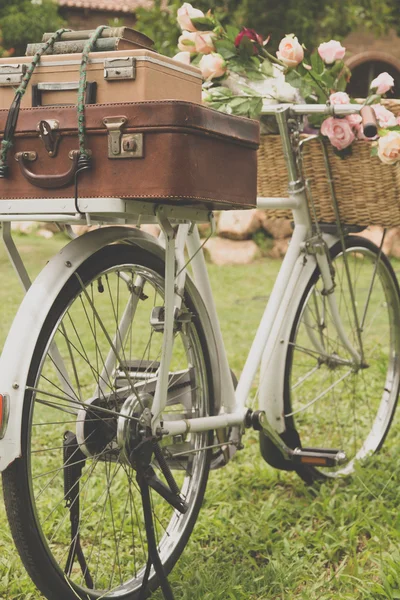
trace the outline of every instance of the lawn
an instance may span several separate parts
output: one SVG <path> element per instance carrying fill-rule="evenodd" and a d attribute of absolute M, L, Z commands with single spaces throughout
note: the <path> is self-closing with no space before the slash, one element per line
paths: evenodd
<path fill-rule="evenodd" d="M 252 600 L 281 599 L 332 600 L 400 599 L 400 525 L 399 506 L 400 453 L 397 448 L 399 422 L 397 417 L 382 452 L 370 462 L 368 468 L 360 468 L 351 480 L 307 488 L 296 475 L 277 471 L 268 466 L 260 457 L 256 433 L 246 433 L 244 440 L 245 447 L 227 467 L 210 475 L 205 502 L 190 542 L 170 578 L 177 600 Z M 211 264 L 209 269 L 231 367 L 238 375 L 280 264 L 276 261 L 263 259 L 247 267 L 217 267 Z M 6 600 L 32 600 L 41 598 L 23 569 L 10 535 L 3 505 L 0 503 L 0 598 Z M 4 250 L 0 247 L 0 271 L 3 283 L 0 287 L 0 349 L 22 296 L 19 284 L 7 260 Z M 17 241 L 30 272 L 34 275 L 44 266 L 49 257 L 65 244 L 65 238 L 58 236 L 50 240 L 31 237 L 19 237 Z M 161 600 L 162 594 L 156 593 L 153 600 Z M 399 262 L 394 264 L 396 271 L 400 272 Z"/>

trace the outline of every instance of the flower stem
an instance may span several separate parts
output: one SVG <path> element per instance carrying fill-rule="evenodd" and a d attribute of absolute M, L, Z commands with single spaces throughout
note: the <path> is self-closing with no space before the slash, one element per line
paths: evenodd
<path fill-rule="evenodd" d="M 308 73 L 315 83 L 320 89 L 323 93 L 327 101 L 329 98 L 329 94 L 320 83 L 314 76 L 311 71 L 308 71 Z"/>
<path fill-rule="evenodd" d="M 264 48 L 261 49 L 262 54 L 272 62 L 281 66 L 287 69 L 287 65 L 283 62 L 278 59 L 272 55 Z"/>

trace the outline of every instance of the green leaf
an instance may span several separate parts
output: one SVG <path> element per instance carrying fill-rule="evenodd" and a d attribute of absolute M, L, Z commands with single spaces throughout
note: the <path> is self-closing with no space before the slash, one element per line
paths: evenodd
<path fill-rule="evenodd" d="M 237 51 L 235 46 L 233 43 L 228 40 L 217 40 L 219 41 L 214 41 L 214 45 L 216 49 L 217 52 L 225 59 L 229 59 L 234 57 L 237 55 Z"/>
<path fill-rule="evenodd" d="M 249 117 L 254 119 L 258 119 L 260 117 L 263 104 L 262 98 L 258 98 L 258 99 L 251 102 L 249 112 Z"/>
<path fill-rule="evenodd" d="M 196 66 L 200 63 L 202 56 L 202 54 L 197 53 L 194 55 L 195 54 L 190 55 L 195 57 L 191 59 L 191 64 L 195 66 Z"/>
<path fill-rule="evenodd" d="M 333 75 L 331 76 L 337 77 L 341 72 L 344 68 L 345 65 L 344 64 L 343 60 L 338 60 L 331 66 L 333 67 L 329 68 L 329 72 Z"/>
<path fill-rule="evenodd" d="M 309 64 L 307 62 L 303 61 L 304 62 L 297 65 L 296 70 L 300 75 L 304 77 L 308 75 L 309 71 L 309 70 L 306 69 L 303 63 L 305 62 L 305 64 Z M 291 72 L 290 70 L 289 72 Z"/>
<path fill-rule="evenodd" d="M 249 113 L 250 107 L 250 102 L 247 98 L 246 101 L 240 105 L 236 107 L 235 106 L 234 114 L 241 116 L 245 116 Z"/>
<path fill-rule="evenodd" d="M 214 22 L 210 19 L 206 17 L 199 17 L 191 19 L 192 24 L 196 27 L 197 30 L 202 31 L 209 31 L 213 29 L 214 27 Z"/>
<path fill-rule="evenodd" d="M 347 85 L 347 81 L 344 75 L 337 80 L 336 81 L 334 86 L 335 90 L 336 91 L 340 91 L 344 92 L 346 89 Z"/>
<path fill-rule="evenodd" d="M 233 42 L 236 38 L 240 31 L 239 28 L 235 27 L 231 25 L 227 25 L 226 28 L 226 33 L 229 40 Z"/>
<path fill-rule="evenodd" d="M 264 75 L 268 77 L 272 77 L 274 72 L 272 62 L 265 58 L 261 64 L 261 71 Z"/>
<path fill-rule="evenodd" d="M 381 96 L 377 94 L 371 94 L 373 95 L 368 96 L 365 102 L 366 105 L 370 105 L 379 103 L 381 99 Z"/>
<path fill-rule="evenodd" d="M 370 153 L 372 157 L 377 156 L 378 156 L 378 147 L 376 146 L 371 146 L 371 153 Z"/>
<path fill-rule="evenodd" d="M 311 63 L 312 69 L 315 71 L 314 75 L 319 74 L 317 75 L 321 75 L 325 69 L 325 65 L 323 61 L 319 55 L 317 51 L 316 51 L 311 54 Z"/>
<path fill-rule="evenodd" d="M 245 95 L 256 97 L 263 97 L 261 96 L 263 95 L 256 91 L 251 88 L 244 85 L 242 87 L 242 91 L 247 94 Z"/>
<path fill-rule="evenodd" d="M 248 103 L 248 99 L 245 97 L 238 96 L 234 98 L 229 102 L 229 103 L 232 108 L 236 108 L 246 103 Z"/>
<path fill-rule="evenodd" d="M 247 71 L 246 72 L 246 77 L 251 81 L 259 81 L 264 79 L 266 77 L 259 71 L 253 70 L 249 70 Z"/>

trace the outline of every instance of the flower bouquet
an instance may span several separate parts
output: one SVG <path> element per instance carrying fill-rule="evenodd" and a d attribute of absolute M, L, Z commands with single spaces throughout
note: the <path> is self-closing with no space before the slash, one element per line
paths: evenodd
<path fill-rule="evenodd" d="M 179 52 L 174 58 L 179 61 L 196 65 L 200 68 L 203 76 L 203 101 L 211 107 L 226 113 L 253 118 L 260 118 L 263 103 L 296 102 L 300 99 L 298 91 L 285 81 L 285 65 L 276 57 L 269 53 L 266 47 L 268 42 L 252 29 L 243 28 L 240 32 L 239 28 L 229 25 L 224 28 L 210 11 L 206 14 L 185 2 L 177 12 L 177 20 L 183 32 L 178 41 Z"/>
<path fill-rule="evenodd" d="M 210 11 L 206 14 L 185 2 L 178 11 L 177 19 L 182 31 L 178 44 L 179 52 L 174 58 L 185 63 L 197 65 L 203 74 L 203 101 L 211 107 L 226 113 L 260 119 L 263 105 L 270 103 L 348 104 L 358 102 L 345 93 L 351 74 L 344 61 L 346 49 L 337 41 L 333 40 L 320 44 L 314 52 L 309 54 L 294 34 L 286 35 L 280 42 L 276 52 L 270 51 L 270 40 L 251 29 L 228 26 L 224 27 Z M 365 139 L 359 114 L 342 117 L 326 117 L 319 115 L 310 115 L 305 124 L 305 133 L 318 133 L 329 142 L 328 151 L 334 185 L 343 221 L 350 224 L 365 225 L 374 224 L 387 226 L 400 225 L 400 166 L 391 167 L 400 161 L 400 119 L 380 102 L 395 84 L 389 73 L 382 73 L 371 83 L 368 97 L 363 102 L 373 107 L 378 125 L 378 135 L 373 141 Z M 264 135 L 260 146 L 258 177 L 259 194 L 263 196 L 284 196 L 287 192 L 287 173 L 279 136 Z M 331 195 L 320 144 L 314 140 L 304 145 L 303 162 L 313 197 L 318 199 L 318 221 L 334 222 Z M 262 133 L 275 132 L 269 127 L 263 127 Z"/>

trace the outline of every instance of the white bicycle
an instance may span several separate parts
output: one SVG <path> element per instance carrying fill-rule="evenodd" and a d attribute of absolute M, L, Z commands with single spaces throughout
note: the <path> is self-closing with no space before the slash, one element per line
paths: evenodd
<path fill-rule="evenodd" d="M 237 386 L 228 364 L 196 223 L 214 219 L 205 207 L 188 208 L 114 199 L 88 199 L 86 211 L 92 222 L 159 222 L 163 234 L 160 241 L 136 229 L 110 225 L 73 240 L 51 260 L 31 286 L 10 234 L 10 221 L 32 219 L 72 223 L 83 219 L 75 214 L 74 199 L 55 204 L 51 215 L 43 201 L 0 201 L 3 239 L 27 293 L 10 330 L 0 361 L 0 458 L 7 514 L 18 551 L 33 581 L 47 598 L 140 600 L 160 585 L 166 598 L 173 598 L 167 576 L 184 549 L 197 518 L 206 487 L 209 469 L 224 466 L 241 446 L 241 435 L 247 426 L 259 431 L 262 456 L 277 468 L 297 471 L 307 482 L 351 474 L 357 461 L 364 461 L 381 447 L 392 421 L 399 393 L 400 295 L 395 273 L 381 248 L 358 236 L 344 233 L 339 221 L 327 231 L 312 219 L 298 159 L 300 151 L 292 148 L 290 126 L 311 107 L 282 105 L 265 110 L 277 116 L 290 178 L 288 198 L 259 198 L 259 208 L 292 208 L 294 228 L 292 239 Z M 312 106 L 314 112 L 345 115 L 360 108 L 344 106 Z M 245 408 L 251 388 L 259 370 L 258 411 Z"/>

